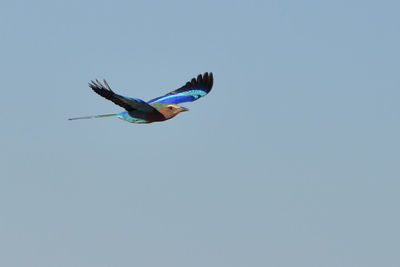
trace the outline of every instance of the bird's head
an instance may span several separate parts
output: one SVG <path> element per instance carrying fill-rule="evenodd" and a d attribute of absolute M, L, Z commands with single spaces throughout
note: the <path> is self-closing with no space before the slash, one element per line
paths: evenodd
<path fill-rule="evenodd" d="M 158 108 L 158 111 L 163 114 L 166 119 L 168 119 L 172 118 L 178 114 L 182 112 L 188 111 L 190 110 L 186 108 L 178 105 L 176 104 L 165 104 Z"/>

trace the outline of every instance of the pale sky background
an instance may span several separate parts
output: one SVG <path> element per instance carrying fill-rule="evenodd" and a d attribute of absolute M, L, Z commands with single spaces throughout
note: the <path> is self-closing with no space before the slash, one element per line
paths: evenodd
<path fill-rule="evenodd" d="M 115 1 L 0 1 L 1 140 L 0 197 L 0 266 L 15 267 L 104 267 L 108 266 L 175 267 L 294 267 L 400 267 L 400 141 L 400 51 L 400 3 L 396 1 L 253 1 Z M 68 122 L 69 117 L 118 112 L 121 108 L 93 93 L 86 84 L 92 79 L 107 79 L 114 90 L 121 94 L 148 100 L 180 87 L 193 77 L 208 70 L 214 73 L 215 81 L 212 93 L 195 102 L 183 104 L 191 110 L 167 122 L 144 125 L 130 124 L 114 118 Z"/>

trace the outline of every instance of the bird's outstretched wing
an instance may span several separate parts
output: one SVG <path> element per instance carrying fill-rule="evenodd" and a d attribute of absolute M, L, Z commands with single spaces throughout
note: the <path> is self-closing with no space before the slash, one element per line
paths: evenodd
<path fill-rule="evenodd" d="M 140 117 L 150 120 L 157 120 L 165 118 L 159 111 L 144 101 L 140 99 L 136 98 L 132 98 L 119 95 L 113 92 L 108 83 L 104 79 L 104 85 L 97 80 L 89 83 L 89 87 L 95 92 L 101 96 L 111 101 L 117 105 L 122 107 L 129 112 L 134 113 Z"/>
<path fill-rule="evenodd" d="M 163 96 L 157 97 L 147 102 L 150 103 L 164 103 L 177 104 L 185 102 L 190 102 L 194 101 L 203 96 L 204 96 L 210 92 L 213 85 L 213 75 L 210 71 L 210 73 L 205 72 L 204 75 L 198 75 L 197 79 L 195 78 L 188 82 L 182 87 L 171 92 Z"/>

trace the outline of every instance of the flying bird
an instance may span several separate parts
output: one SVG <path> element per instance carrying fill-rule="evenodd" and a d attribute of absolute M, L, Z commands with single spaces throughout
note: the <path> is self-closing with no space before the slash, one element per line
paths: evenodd
<path fill-rule="evenodd" d="M 105 98 L 118 105 L 126 110 L 118 113 L 72 118 L 68 119 L 70 120 L 110 117 L 115 117 L 133 123 L 149 123 L 163 121 L 170 119 L 174 117 L 181 112 L 188 111 L 188 109 L 177 104 L 188 102 L 192 102 L 206 95 L 211 91 L 213 84 L 213 74 L 205 72 L 202 76 L 201 74 L 194 78 L 183 86 L 162 96 L 153 99 L 147 102 L 137 98 L 128 97 L 116 94 L 104 79 L 104 85 L 97 80 L 89 82 L 89 87 L 96 93 Z"/>

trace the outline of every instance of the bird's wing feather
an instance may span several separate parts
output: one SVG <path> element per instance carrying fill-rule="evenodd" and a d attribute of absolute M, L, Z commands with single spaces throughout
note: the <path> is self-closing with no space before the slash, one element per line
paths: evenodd
<path fill-rule="evenodd" d="M 203 96 L 204 96 L 210 92 L 213 85 L 213 75 L 210 71 L 210 73 L 205 72 L 204 75 L 198 75 L 197 79 L 195 78 L 188 82 L 183 86 L 165 95 L 153 99 L 147 102 L 150 103 L 164 103 L 177 104 L 185 102 L 190 102 L 194 101 Z"/>
<path fill-rule="evenodd" d="M 139 113 L 143 113 L 143 117 L 145 117 L 148 119 L 152 119 L 157 120 L 165 117 L 156 109 L 142 100 L 137 98 L 132 98 L 119 95 L 113 92 L 108 83 L 104 80 L 105 86 L 96 79 L 96 82 L 92 81 L 89 83 L 89 87 L 95 92 L 101 96 L 111 101 L 117 105 L 122 107 L 129 112 Z"/>

